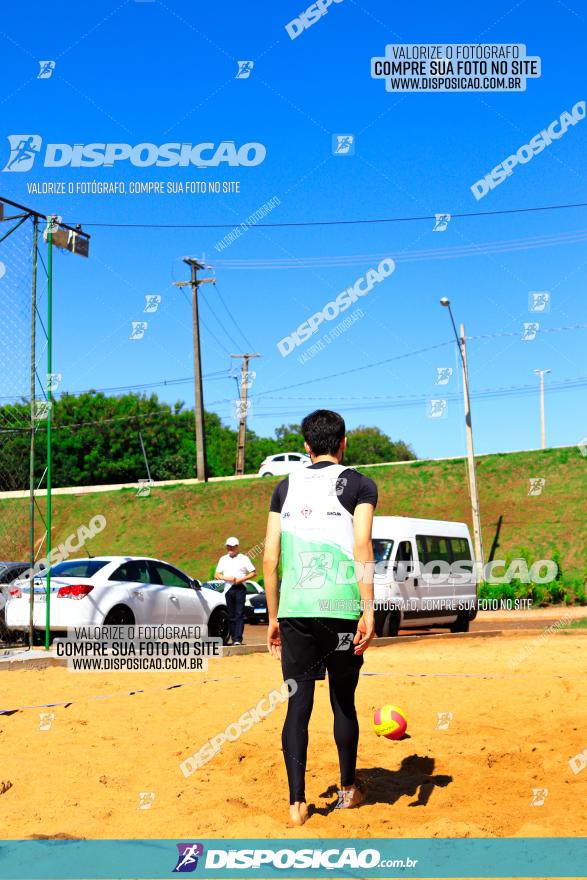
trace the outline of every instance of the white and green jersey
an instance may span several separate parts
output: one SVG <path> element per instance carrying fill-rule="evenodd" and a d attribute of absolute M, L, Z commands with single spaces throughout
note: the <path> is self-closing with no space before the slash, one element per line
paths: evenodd
<path fill-rule="evenodd" d="M 376 496 L 374 484 L 351 469 L 334 463 L 325 463 L 325 467 L 315 466 L 296 470 L 278 489 L 282 490 L 280 502 L 282 553 L 282 579 L 278 612 L 278 618 L 299 617 L 313 617 L 358 619 L 360 615 L 360 594 L 354 566 L 354 552 L 353 503 L 350 510 L 340 501 L 350 477 L 354 486 L 360 479 L 372 485 Z"/>

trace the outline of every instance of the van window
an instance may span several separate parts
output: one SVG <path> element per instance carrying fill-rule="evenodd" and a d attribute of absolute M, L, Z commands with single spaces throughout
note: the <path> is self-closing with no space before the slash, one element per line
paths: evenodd
<path fill-rule="evenodd" d="M 425 538 L 420 535 L 416 535 L 416 543 L 418 552 L 419 560 L 422 565 L 426 565 L 427 554 Z"/>
<path fill-rule="evenodd" d="M 394 577 L 398 580 L 404 580 L 413 574 L 413 553 L 412 544 L 410 540 L 399 541 L 394 566 Z"/>
<path fill-rule="evenodd" d="M 470 561 L 470 566 L 461 565 L 461 568 L 473 572 L 473 563 L 471 551 L 469 543 L 466 538 L 461 538 L 451 537 L 450 542 L 452 553 L 452 561 L 463 560 Z"/>
<path fill-rule="evenodd" d="M 451 562 L 451 553 L 449 539 L 445 537 L 416 535 L 419 558 L 422 564 L 425 565 L 431 562 L 443 561 L 449 563 Z"/>
<path fill-rule="evenodd" d="M 386 562 L 390 559 L 394 544 L 394 540 L 380 539 L 373 539 L 372 541 L 374 553 L 374 558 L 376 563 L 381 562 Z"/>

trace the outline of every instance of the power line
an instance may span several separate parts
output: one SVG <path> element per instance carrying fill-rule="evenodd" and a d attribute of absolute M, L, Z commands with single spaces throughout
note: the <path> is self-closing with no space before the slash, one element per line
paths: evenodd
<path fill-rule="evenodd" d="M 414 394 L 412 395 L 332 395 L 311 397 L 275 396 L 264 396 L 264 400 L 319 401 L 413 401 L 417 403 L 430 399 L 431 394 Z M 474 395 L 480 398 L 486 396 L 503 396 L 520 391 L 530 391 L 536 394 L 536 384 L 500 386 L 494 388 L 480 389 Z M 548 386 L 549 392 L 555 390 L 563 390 L 567 388 L 582 387 L 587 385 L 587 376 L 582 376 L 554 382 L 550 382 Z M 438 389 L 437 394 L 442 395 L 447 399 L 461 399 L 460 393 L 456 392 L 445 393 L 441 386 L 434 386 Z"/>
<path fill-rule="evenodd" d="M 212 337 L 219 347 L 223 350 L 226 355 L 230 356 L 229 349 L 225 347 L 215 334 L 203 319 L 201 315 L 199 317 L 200 322 L 205 329 L 208 334 Z M 191 304 L 183 288 L 180 288 L 184 298 L 190 307 L 191 309 Z"/>
<path fill-rule="evenodd" d="M 127 392 L 147 390 L 159 387 L 166 387 L 192 383 L 194 379 L 193 375 L 190 376 L 166 380 L 166 378 L 155 382 L 106 387 L 81 389 L 64 389 L 53 396 L 61 397 L 66 394 L 78 396 L 91 393 L 102 394 L 121 392 Z M 232 378 L 231 372 L 225 370 L 203 375 L 203 379 L 210 381 L 222 380 Z M 16 403 L 23 401 L 28 403 L 28 399 L 25 395 L 9 396 L 0 397 L 0 401 L 4 401 Z"/>
<path fill-rule="evenodd" d="M 240 344 L 236 340 L 223 321 L 222 321 L 214 308 L 208 299 L 203 299 L 218 325 L 226 336 L 233 348 L 239 348 Z M 226 353 L 230 355 L 230 351 L 225 349 Z M 212 282 L 214 287 L 216 286 L 214 282 Z"/>
<path fill-rule="evenodd" d="M 249 341 L 240 326 L 236 322 L 232 313 L 228 307 L 218 287 L 216 282 L 214 282 L 213 285 L 216 290 L 221 301 L 226 311 L 234 325 L 242 337 L 246 344 L 251 351 L 254 347 Z"/>
<path fill-rule="evenodd" d="M 453 340 L 441 343 L 411 352 L 409 352 L 376 362 L 328 375 L 285 386 L 279 388 L 271 389 L 266 392 L 261 392 L 251 397 L 259 398 L 277 391 L 290 389 L 326 380 L 326 379 L 335 378 L 368 369 L 412 356 L 422 354 L 436 349 L 454 344 Z"/>
<path fill-rule="evenodd" d="M 300 387 L 329 379 L 351 374 L 424 353 L 443 347 L 454 345 L 454 339 L 445 342 L 368 364 L 352 368 L 348 370 L 327 375 L 277 388 L 270 389 L 265 392 L 261 392 L 250 396 L 258 399 L 275 392 Z M 504 332 L 467 337 L 468 341 L 516 336 L 521 339 L 521 333 L 517 332 Z M 544 332 L 560 332 L 587 328 L 587 324 L 581 324 L 567 327 L 538 329 L 537 335 Z"/>
<path fill-rule="evenodd" d="M 324 402 L 329 401 L 344 401 L 361 400 L 362 404 L 357 406 L 350 403 L 345 403 L 345 411 L 376 410 L 420 406 L 431 398 L 431 394 L 422 395 L 357 397 L 349 396 L 292 397 L 278 397 L 269 399 L 305 402 L 315 400 Z M 100 419 L 62 425 L 54 424 L 54 430 L 71 429 L 91 425 L 98 425 L 115 422 L 136 421 L 147 422 L 153 418 L 164 416 L 189 415 L 189 409 L 177 414 L 171 409 L 164 408 L 143 414 L 139 412 L 133 415 Z M 483 389 L 471 393 L 471 397 L 479 400 L 495 398 L 517 397 L 536 394 L 536 385 L 509 386 Z M 549 383 L 548 394 L 587 386 L 587 376 L 580 376 Z M 265 412 L 256 412 L 255 415 L 260 417 L 287 416 L 299 410 L 292 408 L 285 411 L 269 410 Z M 0 434 L 30 431 L 30 424 L 25 427 L 4 429 L 0 430 Z M 437 394 L 442 395 L 448 400 L 460 400 L 460 394 L 456 393 L 445 394 L 440 388 Z M 365 406 L 365 401 L 381 400 L 386 402 Z M 226 403 L 228 399 L 211 401 L 210 406 Z M 193 376 L 188 380 L 193 382 Z"/>
<path fill-rule="evenodd" d="M 145 383 L 134 385 L 117 386 L 98 388 L 93 388 L 82 390 L 69 390 L 61 392 L 61 396 L 64 394 L 79 395 L 93 392 L 98 393 L 106 393 L 122 391 L 145 390 L 161 386 L 171 386 L 184 384 L 193 382 L 193 375 L 186 377 L 167 380 L 161 380 L 157 382 Z M 212 381 L 231 378 L 230 371 L 224 370 L 208 374 L 204 374 L 202 378 Z"/>
<path fill-rule="evenodd" d="M 587 239 L 587 230 L 575 230 L 570 232 L 482 242 L 475 242 L 444 247 L 394 251 L 394 262 L 399 263 L 417 262 L 475 257 L 510 253 L 553 246 L 584 243 Z M 342 268 L 369 263 L 377 262 L 390 256 L 389 249 L 383 252 L 312 257 L 306 256 L 288 258 L 284 257 L 261 259 L 244 259 L 218 260 L 215 264 L 217 268 L 232 270 L 261 270 L 335 268 Z"/>
<path fill-rule="evenodd" d="M 140 384 L 66 391 L 60 392 L 78 395 L 93 392 L 102 393 L 122 391 L 145 390 L 158 387 L 165 387 L 193 383 L 193 375 L 170 379 L 161 379 L 153 382 Z M 468 341 L 472 341 L 520 336 L 519 331 L 477 335 L 467 337 Z M 557 328 L 540 328 L 537 333 L 545 333 L 571 331 L 581 329 L 587 329 L 587 323 Z M 232 378 L 231 371 L 220 370 L 204 375 L 203 378 L 212 381 Z M 307 383 L 300 383 L 270 390 L 253 396 L 271 399 L 266 396 L 278 391 L 298 387 Z M 430 348 L 406 353 L 400 356 L 401 358 L 422 353 L 438 347 L 452 344 L 452 340 Z M 357 371 L 381 365 L 387 361 L 381 361 L 355 368 Z M 17 397 L 13 396 L 0 397 L 0 400 L 17 402 L 22 399 L 22 395 Z M 337 377 L 342 373 L 336 373 L 309 381 L 314 382 Z M 344 399 L 340 397 L 326 397 L 322 396 L 318 398 L 303 398 L 308 400 L 313 399 Z M 227 398 L 220 401 L 214 401 L 213 404 L 228 402 L 232 399 Z M 384 397 L 374 396 L 368 399 L 388 399 Z M 360 399 L 366 399 L 363 394 Z M 296 399 L 294 398 L 278 398 L 282 399 Z"/>
<path fill-rule="evenodd" d="M 435 215 L 422 215 L 401 217 L 324 220 L 272 223 L 259 223 L 249 228 L 280 228 L 345 225 L 376 224 L 435 220 Z M 177 229 L 197 229 L 234 228 L 234 222 L 217 224 L 171 224 L 83 222 L 83 227 L 132 228 L 139 228 L 158 229 L 162 228 Z M 579 208 L 587 207 L 587 203 L 575 203 L 499 210 L 483 212 L 465 212 L 450 214 L 454 218 L 479 217 L 504 215 Z"/>
<path fill-rule="evenodd" d="M 345 411 L 380 410 L 418 406 L 425 404 L 434 398 L 441 398 L 449 401 L 460 401 L 462 396 L 458 393 L 446 393 L 441 387 L 431 393 L 424 395 L 415 395 L 392 397 L 371 397 L 363 396 L 351 398 L 331 397 L 326 396 L 314 398 L 272 397 L 263 399 L 305 402 L 316 400 L 323 403 L 330 402 L 341 402 L 344 406 Z M 471 399 L 484 400 L 499 398 L 513 398 L 531 395 L 536 395 L 536 385 L 511 386 L 503 389 L 482 389 L 476 392 L 471 392 Z M 587 377 L 577 377 L 577 379 L 569 380 L 557 384 L 551 383 L 548 388 L 549 393 L 572 390 L 579 388 L 587 387 Z M 280 410 L 268 410 L 264 412 L 256 412 L 256 416 L 282 416 L 298 410 L 293 406 L 287 413 Z M 361 400 L 362 404 L 353 404 L 351 400 Z M 220 401 L 215 401 L 210 405 L 216 405 Z M 371 401 L 386 401 L 373 403 Z"/>

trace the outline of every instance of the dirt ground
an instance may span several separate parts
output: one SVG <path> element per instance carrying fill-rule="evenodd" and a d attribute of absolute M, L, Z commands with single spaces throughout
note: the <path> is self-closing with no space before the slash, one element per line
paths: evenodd
<path fill-rule="evenodd" d="M 586 635 L 568 632 L 541 639 L 532 634 L 483 639 L 421 640 L 368 650 L 357 701 L 361 730 L 359 769 L 368 786 L 371 800 L 360 809 L 332 812 L 338 774 L 326 682 L 318 685 L 311 729 L 306 796 L 315 809 L 303 829 L 287 828 L 287 791 L 279 736 L 286 708 L 283 704 L 234 742 L 227 742 L 215 758 L 186 779 L 178 765 L 281 683 L 279 664 L 263 653 L 212 660 L 206 673 L 71 673 L 61 668 L 0 673 L 0 709 L 68 700 L 72 705 L 22 711 L 0 718 L 0 793 L 0 825 L 3 839 L 69 838 L 376 837 L 576 836 L 585 834 L 587 769 L 574 775 L 567 762 L 586 747 L 587 711 L 585 697 Z M 408 717 L 408 736 L 398 743 L 378 738 L 371 730 L 372 711 L 386 702 L 402 706 Z M 49 730 L 40 730 L 40 711 L 54 714 Z M 534 789 L 549 789 L 542 805 L 533 805 Z M 165 689 L 186 681 L 190 686 Z"/>

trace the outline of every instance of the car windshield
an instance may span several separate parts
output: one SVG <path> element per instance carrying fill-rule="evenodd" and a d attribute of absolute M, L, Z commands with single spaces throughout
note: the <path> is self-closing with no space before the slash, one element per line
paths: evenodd
<path fill-rule="evenodd" d="M 90 578 L 108 563 L 108 560 L 86 559 L 80 560 L 72 560 L 59 563 L 50 569 L 50 576 Z M 43 572 L 39 575 L 45 577 L 47 573 Z"/>
<path fill-rule="evenodd" d="M 385 562 L 390 559 L 394 544 L 394 540 L 380 539 L 373 539 L 372 543 L 374 552 L 374 558 L 376 563 L 381 562 Z"/>
<path fill-rule="evenodd" d="M 213 581 L 209 582 L 203 582 L 202 586 L 219 592 L 223 592 L 225 587 L 225 582 L 221 581 Z"/>

